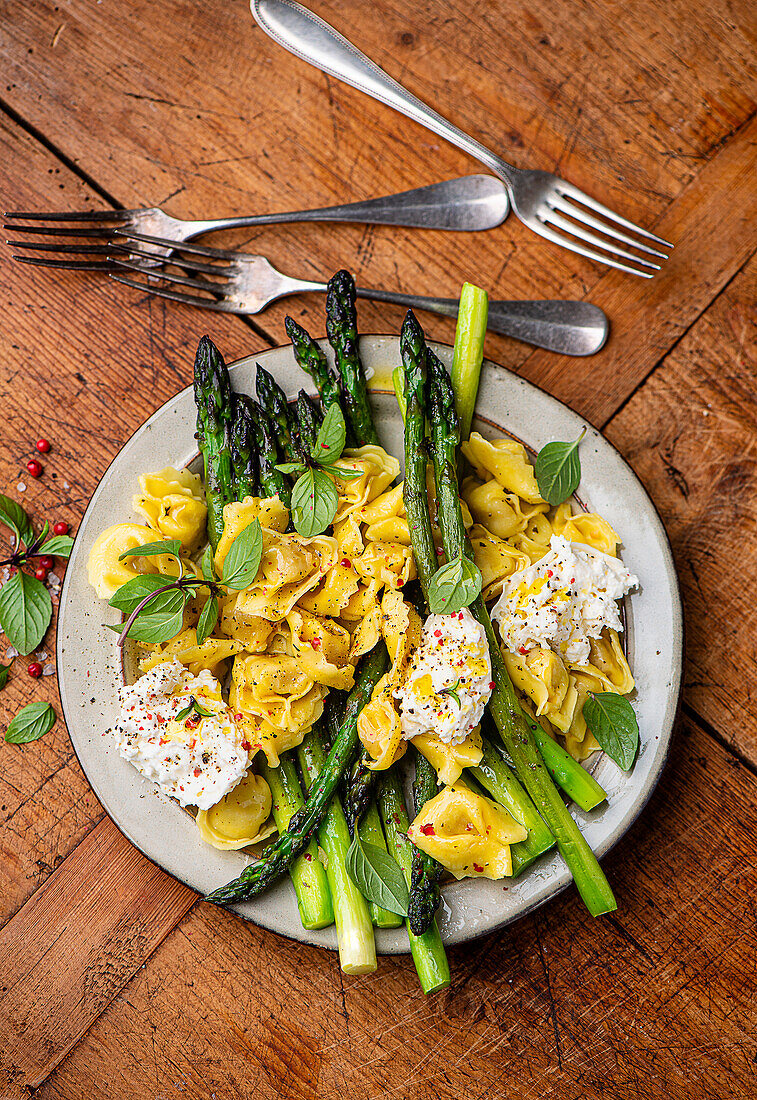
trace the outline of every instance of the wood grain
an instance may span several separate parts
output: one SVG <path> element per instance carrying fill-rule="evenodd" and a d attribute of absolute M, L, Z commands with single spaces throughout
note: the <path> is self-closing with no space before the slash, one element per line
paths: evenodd
<path fill-rule="evenodd" d="M 620 905 L 611 919 L 591 921 L 572 891 L 505 931 L 450 952 L 453 986 L 438 998 L 423 999 L 409 958 L 382 959 L 377 974 L 353 980 L 340 976 L 333 955 L 285 941 L 202 904 L 192 910 L 39 1092 L 41 1100 L 73 1100 L 94 1090 L 101 1099 L 175 1094 L 229 1100 L 239 1096 L 371 1100 L 405 1097 L 484 1100 L 639 1098 L 692 1095 L 698 1100 L 753 1096 L 757 1017 L 752 992 L 756 972 L 754 902 L 757 877 L 752 838 L 757 827 L 757 781 L 733 756 L 688 722 L 674 741 L 671 761 L 647 811 L 605 863 Z"/>
<path fill-rule="evenodd" d="M 91 832 L 0 933 L 0 1089 L 21 1084 L 34 1087 L 45 1079 L 195 901 L 196 895 L 140 856 L 108 818 Z"/>

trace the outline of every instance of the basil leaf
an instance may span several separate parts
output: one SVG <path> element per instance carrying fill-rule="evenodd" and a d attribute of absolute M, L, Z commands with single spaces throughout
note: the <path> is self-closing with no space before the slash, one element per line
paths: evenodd
<path fill-rule="evenodd" d="M 34 537 L 33 526 L 24 509 L 16 502 L 0 493 L 0 523 L 6 526 L 28 547 L 33 541 Z"/>
<path fill-rule="evenodd" d="M 0 589 L 0 624 L 8 637 L 11 644 L 22 654 L 28 654 L 38 647 L 49 625 L 52 614 L 52 603 L 49 591 L 43 583 L 19 569 Z"/>
<path fill-rule="evenodd" d="M 42 531 L 34 538 L 32 545 L 35 549 L 36 554 L 42 551 L 38 549 L 47 537 L 50 529 L 49 522 L 45 521 Z M 27 551 L 31 549 L 27 546 Z"/>
<path fill-rule="evenodd" d="M 63 536 L 59 535 L 53 537 L 41 545 L 37 552 L 38 554 L 42 555 L 46 554 L 63 558 L 69 558 L 75 540 L 70 536 Z"/>
<path fill-rule="evenodd" d="M 172 639 L 181 631 L 183 624 L 183 601 L 181 609 L 175 610 L 168 606 L 153 612 L 149 603 L 146 608 L 135 620 L 130 628 L 128 636 L 138 641 L 153 644 L 164 642 Z M 123 626 L 113 628 L 119 633 L 123 633 Z M 179 596 L 184 594 L 179 590 Z"/>
<path fill-rule="evenodd" d="M 48 703 L 41 701 L 36 701 L 24 707 L 11 721 L 5 733 L 5 741 L 14 744 L 23 744 L 35 741 L 45 735 L 54 725 L 56 721 L 56 715 L 52 706 Z"/>
<path fill-rule="evenodd" d="M 332 463 L 326 463 L 322 468 L 328 471 L 337 477 L 344 481 L 364 476 L 365 471 L 346 468 Z"/>
<path fill-rule="evenodd" d="M 202 573 L 205 580 L 212 584 L 217 580 L 214 563 L 214 556 L 212 548 L 209 544 L 202 555 L 201 564 Z"/>
<path fill-rule="evenodd" d="M 639 728 L 635 713 L 629 701 L 621 695 L 611 692 L 590 693 L 583 706 L 583 716 L 588 727 L 605 753 L 621 768 L 626 771 L 632 767 L 639 747 Z"/>
<path fill-rule="evenodd" d="M 250 586 L 256 578 L 261 561 L 263 544 L 262 531 L 259 520 L 255 519 L 234 539 L 224 561 L 221 580 L 224 585 L 235 590 L 242 590 Z"/>
<path fill-rule="evenodd" d="M 219 610 L 218 599 L 212 594 L 205 604 L 199 618 L 196 631 L 197 644 L 202 645 L 212 633 L 218 620 Z"/>
<path fill-rule="evenodd" d="M 147 543 L 127 550 L 120 554 L 118 560 L 121 561 L 129 557 L 148 557 L 169 554 L 178 558 L 181 550 L 181 541 L 176 539 Z"/>
<path fill-rule="evenodd" d="M 301 474 L 304 473 L 307 467 L 302 462 L 288 462 L 275 465 L 274 469 L 287 475 Z"/>
<path fill-rule="evenodd" d="M 320 465 L 330 464 L 342 454 L 346 440 L 346 426 L 340 406 L 335 403 L 328 408 L 318 432 L 317 438 L 312 450 L 312 457 Z"/>
<path fill-rule="evenodd" d="M 366 899 L 389 911 L 402 916 L 408 916 L 409 891 L 401 868 L 388 852 L 377 846 L 366 842 L 362 842 L 356 829 L 353 841 L 348 851 L 345 862 L 346 871 L 357 888 Z"/>
<path fill-rule="evenodd" d="M 333 480 L 322 470 L 309 469 L 298 479 L 293 488 L 291 502 L 291 514 L 296 531 L 305 537 L 310 537 L 321 534 L 326 530 L 333 520 L 338 506 L 338 495 Z"/>
<path fill-rule="evenodd" d="M 175 715 L 175 721 L 179 722 L 187 717 L 193 712 L 202 717 L 212 717 L 213 712 L 205 708 L 199 704 L 194 696 L 190 694 L 189 699 L 189 704 Z"/>
<path fill-rule="evenodd" d="M 459 611 L 471 604 L 481 592 L 482 586 L 481 574 L 476 565 L 461 555 L 443 566 L 434 574 L 429 585 L 428 597 L 430 612 L 437 614 L 446 614 Z"/>
<path fill-rule="evenodd" d="M 0 662 L 0 689 L 4 688 L 8 680 L 11 665 L 4 666 Z"/>
<path fill-rule="evenodd" d="M 120 610 L 128 615 L 133 612 L 145 597 L 171 584 L 164 575 L 150 574 L 145 574 L 133 578 L 120 587 L 109 600 L 109 605 Z"/>
<path fill-rule="evenodd" d="M 581 470 L 578 447 L 587 432 L 584 428 L 578 438 L 571 442 L 552 442 L 545 445 L 538 454 L 535 463 L 535 474 L 541 496 L 552 506 L 556 506 L 567 500 L 577 490 L 581 477 Z"/>

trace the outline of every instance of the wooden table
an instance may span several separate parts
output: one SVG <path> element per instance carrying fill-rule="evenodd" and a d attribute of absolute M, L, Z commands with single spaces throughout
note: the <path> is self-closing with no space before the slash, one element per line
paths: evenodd
<path fill-rule="evenodd" d="M 425 1001 L 408 958 L 384 958 L 374 976 L 347 980 L 331 954 L 284 940 L 205 904 L 134 851 L 104 815 L 77 764 L 62 721 L 43 741 L 22 748 L 0 745 L 0 1095 L 75 1100 L 334 1098 L 711 1098 L 757 1096 L 755 1013 L 757 754 L 754 581 L 756 488 L 757 83 L 754 10 L 749 0 L 497 3 L 430 0 L 411 6 L 392 0 L 319 0 L 315 7 L 389 70 L 471 133 L 525 165 L 553 170 L 677 244 L 672 260 L 651 284 L 597 267 L 540 240 L 515 221 L 479 236 L 355 227 L 292 226 L 227 237 L 264 252 L 287 272 L 314 278 L 348 265 L 363 283 L 452 296 L 467 277 L 501 297 L 585 297 L 606 309 L 614 328 L 607 347 L 590 361 L 568 361 L 492 335 L 487 354 L 559 396 L 606 433 L 642 477 L 670 532 L 686 601 L 688 651 L 683 712 L 667 770 L 649 806 L 605 863 L 620 903 L 617 915 L 592 922 L 572 890 L 504 932 L 451 951 L 452 987 Z M 35 210 L 160 204 L 179 216 L 250 212 L 354 200 L 480 170 L 462 154 L 278 49 L 253 25 L 243 1 L 59 0 L 25 4 L 0 3 L 0 170 L 3 208 Z M 2 311 L 0 487 L 39 516 L 76 523 L 105 466 L 143 419 L 189 380 L 195 340 L 207 330 L 230 358 L 281 343 L 286 310 L 322 334 L 322 298 L 283 302 L 250 321 L 197 312 L 144 296 L 107 280 L 16 266 L 2 252 Z M 33 697 L 56 698 L 54 678 L 31 681 L 19 659 L 0 701 L 3 721 Z M 402 311 L 365 304 L 360 309 L 362 331 L 397 332 Z M 54 442 L 39 482 L 23 469 L 40 433 Z M 449 341 L 453 324 L 425 316 L 430 335 Z"/>

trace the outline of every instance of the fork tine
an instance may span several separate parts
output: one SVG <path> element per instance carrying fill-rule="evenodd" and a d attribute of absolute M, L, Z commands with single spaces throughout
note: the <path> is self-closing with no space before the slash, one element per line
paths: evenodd
<path fill-rule="evenodd" d="M 79 237 L 90 238 L 108 236 L 112 236 L 114 229 L 103 224 L 102 226 L 84 227 L 21 225 L 14 223 L 4 223 L 4 228 L 16 233 L 20 232 L 38 235 Z"/>
<path fill-rule="evenodd" d="M 157 254 L 123 244 L 111 244 L 106 247 L 111 254 L 115 251 L 122 252 L 127 255 L 137 258 L 155 262 L 168 263 L 184 269 L 207 274 L 232 277 L 236 271 L 233 267 L 204 264 L 197 260 L 191 259 L 184 260 L 174 255 L 167 259 L 163 259 Z"/>
<path fill-rule="evenodd" d="M 669 259 L 668 255 L 616 230 L 613 226 L 594 217 L 585 210 L 565 200 L 559 193 L 557 202 L 551 198 L 547 200 L 549 206 L 573 218 L 600 231 L 613 238 L 624 242 L 645 253 L 656 256 L 664 260 Z"/>
<path fill-rule="evenodd" d="M 14 255 L 11 257 L 18 262 L 35 266 L 48 267 L 68 270 L 109 271 L 113 268 L 109 261 L 76 261 L 56 260 L 33 256 Z"/>
<path fill-rule="evenodd" d="M 228 283 L 213 283 L 206 280 L 195 279 L 156 269 L 143 264 L 114 258 L 113 262 L 116 266 L 138 272 L 176 284 L 206 291 L 212 294 L 225 296 L 225 291 Z"/>
<path fill-rule="evenodd" d="M 599 247 L 614 255 L 621 256 L 649 269 L 660 270 L 660 265 L 635 255 L 616 246 L 611 242 L 583 229 L 552 209 L 549 216 L 545 218 L 539 215 L 540 220 L 544 220 L 572 234 L 581 240 Z"/>
<path fill-rule="evenodd" d="M 111 272 L 109 276 L 113 280 L 142 291 L 185 304 L 194 305 L 201 308 L 224 312 L 243 312 L 235 308 L 232 304 L 225 301 L 220 302 L 172 291 L 150 287 L 146 283 L 126 278 Z"/>
<path fill-rule="evenodd" d="M 546 222 L 539 220 L 538 224 L 530 223 L 530 227 L 542 236 L 559 245 L 595 261 L 644 278 L 653 278 L 653 273 L 632 267 L 615 260 L 611 256 L 602 254 L 581 246 L 576 239 L 569 238 L 551 229 Z"/>
<path fill-rule="evenodd" d="M 38 221 L 83 221 L 87 222 L 100 221 L 126 221 L 130 216 L 140 212 L 133 210 L 103 210 L 101 211 L 73 212 L 16 212 L 4 211 L 2 217 L 14 220 L 31 219 Z"/>
<path fill-rule="evenodd" d="M 29 242 L 12 239 L 8 239 L 5 243 L 12 247 L 19 247 L 23 249 L 59 253 L 110 254 L 112 250 L 112 244 L 55 244 L 43 242 Z"/>
<path fill-rule="evenodd" d="M 560 179 L 556 185 L 558 193 L 568 196 L 588 207 L 596 212 L 634 232 L 646 237 L 667 248 L 672 249 L 675 245 L 648 231 L 615 213 L 615 212 L 591 198 L 575 186 Z"/>
<path fill-rule="evenodd" d="M 128 230 L 117 229 L 114 233 L 114 237 L 140 241 L 150 244 L 168 247 L 175 251 L 181 251 L 212 258 L 225 259 L 236 259 L 245 254 L 237 252 L 193 244 L 185 243 L 165 238 L 151 236 Z"/>

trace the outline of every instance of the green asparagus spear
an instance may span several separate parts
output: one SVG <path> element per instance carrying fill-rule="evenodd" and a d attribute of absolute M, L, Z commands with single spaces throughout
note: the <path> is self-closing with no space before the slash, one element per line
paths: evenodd
<path fill-rule="evenodd" d="M 218 904 L 228 905 L 255 897 L 287 871 L 292 861 L 305 846 L 317 828 L 324 816 L 357 743 L 357 717 L 370 698 L 374 687 L 387 668 L 388 658 L 384 644 L 379 644 L 363 661 L 357 674 L 355 685 L 349 695 L 341 728 L 332 746 L 324 767 L 310 789 L 306 803 L 291 819 L 286 832 L 267 848 L 260 860 L 246 868 L 238 878 L 208 895 L 208 900 Z"/>
<path fill-rule="evenodd" d="M 488 297 L 486 292 L 477 286 L 465 282 L 460 295 L 451 378 L 462 439 L 469 439 L 483 359 L 483 349 L 488 317 Z"/>
<path fill-rule="evenodd" d="M 204 478 L 208 511 L 207 524 L 209 541 L 214 552 L 223 532 L 223 506 L 234 499 L 230 442 L 230 430 L 233 411 L 229 376 L 222 356 L 209 337 L 203 336 L 199 342 L 194 365 L 194 390 L 197 409 L 197 437 L 204 464 Z"/>
<path fill-rule="evenodd" d="M 443 868 L 433 857 L 413 846 L 408 920 L 410 929 L 417 935 L 422 935 L 431 925 L 441 900 L 439 881 Z M 437 775 L 433 767 L 423 754 L 415 750 L 415 777 L 413 785 L 414 812 L 416 816 L 425 804 L 438 793 Z"/>
<path fill-rule="evenodd" d="M 284 392 L 271 374 L 258 364 L 256 364 L 256 392 L 258 400 L 261 406 L 267 413 L 276 426 L 279 449 L 287 456 L 287 460 L 291 460 L 289 432 L 289 408 L 287 398 Z"/>
<path fill-rule="evenodd" d="M 320 396 L 324 410 L 335 404 L 341 404 L 341 399 L 338 382 L 334 373 L 327 361 L 326 356 L 316 341 L 312 339 L 308 332 L 291 317 L 287 316 L 285 320 L 285 329 L 292 343 L 296 360 L 301 369 L 307 373 L 314 381 Z"/>
<path fill-rule="evenodd" d="M 394 767 L 382 772 L 379 778 L 377 794 L 379 808 L 384 826 L 388 850 L 402 868 L 407 885 L 411 885 L 413 846 L 407 836 L 409 822 L 401 786 Z M 435 918 L 428 930 L 418 937 L 413 933 L 408 921 L 408 933 L 411 951 L 423 992 L 429 995 L 450 985 L 450 973 L 448 963 Z"/>
<path fill-rule="evenodd" d="M 315 841 L 311 840 L 301 853 L 294 859 L 290 867 L 290 874 L 295 889 L 298 907 L 303 927 L 307 929 L 319 929 L 334 923 L 334 913 L 331 895 L 324 867 L 320 861 Z M 284 833 L 293 814 L 305 804 L 294 762 L 288 753 L 281 757 L 278 768 L 273 768 L 266 763 L 261 765 L 260 772 L 271 790 L 273 816 L 280 834 Z"/>
<path fill-rule="evenodd" d="M 266 497 L 278 496 L 288 509 L 291 501 L 291 487 L 285 475 L 276 469 L 276 465 L 284 459 L 279 454 L 274 425 L 266 410 L 256 403 L 251 402 L 251 419 L 257 448 L 258 478 L 260 491 Z"/>
<path fill-rule="evenodd" d="M 378 810 L 375 804 L 372 800 L 358 826 L 359 835 L 362 843 L 372 845 L 387 851 L 387 845 Z M 400 915 L 390 911 L 371 901 L 369 907 L 372 923 L 379 928 L 399 928 L 403 923 L 403 919 Z"/>
<path fill-rule="evenodd" d="M 319 844 L 326 856 L 326 870 L 334 906 L 341 968 L 347 974 L 369 973 L 376 969 L 376 956 L 374 934 L 367 902 L 347 873 L 345 863 L 351 840 L 349 831 L 338 796 L 334 794 L 318 827 Z M 304 783 L 308 791 L 326 766 L 327 755 L 316 728 L 307 733 L 297 751 Z"/>
<path fill-rule="evenodd" d="M 361 749 L 346 778 L 344 793 L 344 808 L 351 834 L 354 833 L 355 826 L 365 814 L 373 796 L 375 786 L 376 772 L 368 767 L 368 762 L 371 758 L 365 747 Z"/>
<path fill-rule="evenodd" d="M 233 401 L 233 415 L 230 440 L 234 499 L 240 501 L 249 496 L 258 495 L 258 477 L 255 434 L 253 420 L 253 401 L 244 395 L 234 394 Z"/>
<path fill-rule="evenodd" d="M 321 410 L 303 389 L 301 390 L 293 410 L 296 421 L 296 429 L 309 458 L 311 457 L 315 447 L 318 431 L 324 415 Z M 294 438 L 295 432 L 290 432 Z"/>
<path fill-rule="evenodd" d="M 327 316 L 327 336 L 336 356 L 336 365 L 340 375 L 342 403 L 347 423 L 357 446 L 379 442 L 369 405 L 366 380 L 359 356 L 355 302 L 355 285 L 351 274 L 345 270 L 341 270 L 332 277 L 328 284 L 326 304 Z"/>
<path fill-rule="evenodd" d="M 485 628 L 489 644 L 494 685 L 489 708 L 504 744 L 514 763 L 519 777 L 554 836 L 561 854 L 570 869 L 577 887 L 591 914 L 595 916 L 615 910 L 617 905 L 608 883 L 594 855 L 552 781 L 520 707 L 508 673 L 483 599 L 480 595 L 471 605 L 470 611 Z M 440 528 L 447 560 L 452 560 L 463 554 L 473 560 L 472 550 L 465 533 L 458 491 L 456 467 L 456 451 L 459 441 L 459 431 L 452 388 L 446 369 L 430 351 L 427 357 L 429 376 L 429 409 Z"/>
<path fill-rule="evenodd" d="M 426 480 L 426 465 L 425 416 L 427 377 L 427 351 L 423 333 L 412 311 L 408 311 L 401 331 L 400 350 L 405 370 L 404 396 L 406 405 L 404 441 L 405 463 L 405 477 L 403 493 L 417 572 L 425 598 L 430 582 L 436 570 L 436 555 L 428 507 Z"/>

